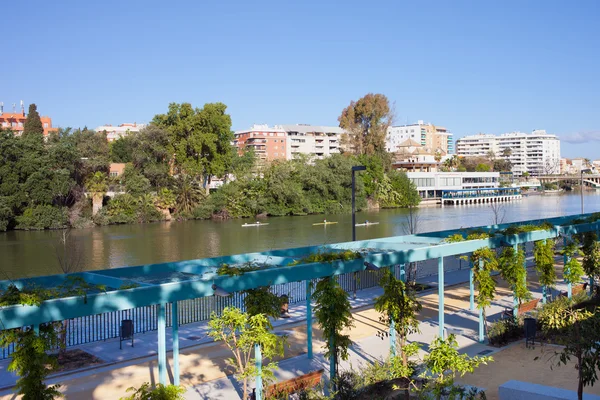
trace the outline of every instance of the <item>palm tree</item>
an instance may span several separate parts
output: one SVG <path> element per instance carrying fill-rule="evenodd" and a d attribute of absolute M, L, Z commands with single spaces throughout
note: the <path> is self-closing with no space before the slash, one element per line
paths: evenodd
<path fill-rule="evenodd" d="M 176 209 L 178 213 L 191 213 L 198 205 L 205 196 L 205 192 L 203 189 L 201 184 L 196 180 L 187 175 L 179 175 L 176 181 L 176 190 L 177 194 L 176 201 Z"/>
<path fill-rule="evenodd" d="M 108 188 L 107 183 L 107 179 L 105 174 L 99 171 L 97 171 L 88 179 L 85 185 L 88 192 L 92 193 L 93 208 L 92 215 L 96 215 L 98 211 L 102 208 L 102 203 L 103 197 L 106 192 Z"/>
<path fill-rule="evenodd" d="M 171 220 L 171 215 L 170 210 L 175 206 L 176 202 L 176 198 L 173 192 L 166 188 L 162 188 L 159 192 L 155 199 L 155 204 L 157 208 L 161 211 L 166 221 Z"/>

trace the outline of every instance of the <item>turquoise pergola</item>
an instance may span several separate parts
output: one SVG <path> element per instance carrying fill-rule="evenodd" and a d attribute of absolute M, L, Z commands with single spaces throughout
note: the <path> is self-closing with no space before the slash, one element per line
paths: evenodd
<path fill-rule="evenodd" d="M 365 269 L 368 263 L 379 267 L 403 266 L 409 263 L 434 259 L 438 259 L 438 287 L 439 295 L 438 314 L 439 336 L 444 337 L 444 257 L 468 254 L 485 247 L 496 248 L 509 245 L 518 246 L 529 242 L 599 230 L 600 224 L 592 214 L 584 214 L 541 220 L 531 220 L 507 224 L 359 241 L 243 254 L 231 256 L 101 270 L 64 275 L 57 275 L 11 281 L 0 281 L 0 290 L 5 290 L 11 283 L 21 288 L 31 284 L 41 287 L 56 287 L 70 275 L 83 278 L 87 283 L 106 285 L 106 292 L 88 294 L 86 303 L 79 297 L 67 297 L 48 300 L 37 306 L 14 305 L 0 308 L 0 319 L 4 330 L 32 326 L 38 330 L 40 324 L 144 306 L 158 305 L 158 363 L 160 383 L 167 384 L 166 305 L 172 303 L 173 383 L 179 385 L 179 370 L 178 301 L 210 296 L 214 296 L 213 284 L 230 293 L 259 287 L 301 281 L 306 281 L 307 331 L 308 358 L 313 358 L 311 297 L 310 280 L 357 272 Z M 364 257 L 355 260 L 320 263 L 294 264 L 305 256 L 318 252 L 360 250 Z M 261 265 L 261 269 L 247 272 L 236 277 L 216 275 L 216 269 L 223 264 L 233 265 L 251 262 Z M 548 221 L 554 228 L 512 235 L 505 235 L 498 232 L 510 226 L 525 224 L 538 224 Z M 494 234 L 489 239 L 471 240 L 455 243 L 446 243 L 445 238 L 457 233 L 465 235 L 470 230 L 486 231 Z M 471 310 L 475 308 L 473 275 L 471 270 L 470 295 Z M 484 320 L 480 309 L 479 324 L 479 340 L 484 341 Z M 257 380 L 257 398 L 261 398 L 261 380 Z M 124 285 L 137 284 L 134 288 L 118 290 Z M 336 361 L 333 357 L 330 361 L 333 372 Z M 256 355 L 257 363 L 260 368 L 260 354 Z"/>

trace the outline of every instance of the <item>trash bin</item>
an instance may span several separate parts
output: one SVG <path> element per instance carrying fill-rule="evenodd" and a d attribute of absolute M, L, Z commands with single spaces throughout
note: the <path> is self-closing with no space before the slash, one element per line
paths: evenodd
<path fill-rule="evenodd" d="M 289 311 L 289 297 L 286 295 L 282 295 L 280 296 L 281 306 L 281 311 L 280 309 L 281 318 L 290 318 Z"/>
<path fill-rule="evenodd" d="M 129 319 L 125 319 L 127 320 L 122 320 L 121 326 L 120 337 L 120 349 L 122 349 L 122 342 L 125 340 L 131 339 L 132 347 L 134 346 L 134 329 L 133 320 Z"/>
<path fill-rule="evenodd" d="M 526 342 L 526 347 L 530 347 L 529 346 L 530 343 L 533 348 L 536 333 L 537 323 L 536 319 L 532 318 L 525 318 L 524 321 L 525 336 Z"/>

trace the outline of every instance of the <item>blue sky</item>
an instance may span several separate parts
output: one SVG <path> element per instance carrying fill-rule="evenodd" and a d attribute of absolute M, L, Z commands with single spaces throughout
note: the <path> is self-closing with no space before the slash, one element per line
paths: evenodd
<path fill-rule="evenodd" d="M 51 116 L 55 125 L 95 127 L 104 123 L 148 122 L 155 114 L 165 112 L 169 102 L 190 102 L 196 106 L 218 101 L 228 104 L 235 129 L 247 128 L 253 123 L 303 123 L 336 125 L 341 110 L 352 100 L 370 92 L 384 93 L 395 105 L 397 124 L 420 119 L 448 127 L 458 137 L 479 132 L 494 133 L 543 129 L 561 136 L 563 156 L 599 158 L 600 138 L 600 68 L 600 1 L 594 1 L 379 1 L 203 1 L 50 1 L 12 2 L 3 5 L 2 31 L 5 52 L 0 68 L 0 99 L 7 109 L 21 100 L 37 103 L 41 114 Z"/>

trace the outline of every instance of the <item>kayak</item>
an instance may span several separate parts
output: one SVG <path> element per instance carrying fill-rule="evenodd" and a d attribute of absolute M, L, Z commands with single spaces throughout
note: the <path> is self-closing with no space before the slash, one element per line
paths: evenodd
<path fill-rule="evenodd" d="M 243 227 L 260 226 L 269 225 L 269 223 L 254 223 L 250 224 L 246 223 L 241 226 Z"/>
<path fill-rule="evenodd" d="M 364 223 L 355 224 L 355 226 L 364 226 L 377 225 L 380 223 L 378 222 L 369 222 L 367 223 L 368 222 Z"/>
<path fill-rule="evenodd" d="M 325 225 L 336 224 L 339 222 L 322 222 L 320 223 L 313 223 L 314 226 L 319 225 Z"/>

